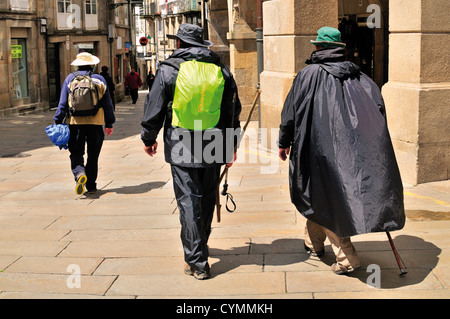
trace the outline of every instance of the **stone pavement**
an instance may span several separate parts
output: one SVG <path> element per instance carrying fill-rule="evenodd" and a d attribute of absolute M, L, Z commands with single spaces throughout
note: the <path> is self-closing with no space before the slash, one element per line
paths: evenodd
<path fill-rule="evenodd" d="M 100 190 L 97 196 L 79 196 L 74 193 L 74 183 L 70 170 L 68 152 L 52 146 L 43 129 L 52 122 L 53 112 L 0 119 L 0 299 L 38 298 L 284 298 L 288 299 L 355 298 L 450 298 L 450 243 L 448 235 L 450 228 L 450 181 L 425 184 L 414 187 L 405 185 L 405 201 L 408 219 L 404 230 L 391 233 L 408 270 L 406 277 L 399 277 L 399 271 L 385 233 L 355 236 L 353 240 L 362 262 L 363 268 L 348 276 L 336 276 L 330 270 L 334 256 L 328 244 L 322 260 L 307 255 L 303 249 L 303 230 L 305 221 L 289 201 L 288 162 L 277 161 L 277 155 L 258 149 L 254 139 L 244 143 L 239 152 L 239 160 L 229 172 L 229 189 L 237 204 L 237 211 L 231 215 L 222 206 L 222 222 L 214 220 L 210 244 L 212 279 L 201 282 L 183 274 L 183 255 L 179 236 L 180 226 L 173 192 L 169 165 L 164 162 L 162 139 L 157 157 L 150 158 L 144 153 L 139 134 L 145 92 L 140 92 L 138 103 L 122 102 L 117 105 L 117 120 L 113 135 L 105 140 L 100 159 L 98 186 Z M 372 264 L 380 266 L 380 288 L 370 287 L 367 283 L 377 284 L 372 268 Z M 255 133 L 256 123 L 251 123 L 249 134 Z"/>

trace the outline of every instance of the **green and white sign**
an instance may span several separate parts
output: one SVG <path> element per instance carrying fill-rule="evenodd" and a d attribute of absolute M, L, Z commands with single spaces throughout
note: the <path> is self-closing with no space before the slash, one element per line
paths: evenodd
<path fill-rule="evenodd" d="M 22 58 L 22 45 L 11 45 L 11 55 L 13 59 L 16 58 Z"/>

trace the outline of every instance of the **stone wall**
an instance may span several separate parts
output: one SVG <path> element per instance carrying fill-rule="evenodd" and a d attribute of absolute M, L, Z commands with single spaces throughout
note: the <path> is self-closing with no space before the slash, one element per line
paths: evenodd
<path fill-rule="evenodd" d="M 382 92 L 386 103 L 388 122 L 403 180 L 413 185 L 432 181 L 449 179 L 450 165 L 450 78 L 449 74 L 450 66 L 450 21 L 447 16 L 450 11 L 450 2 L 445 0 L 414 0 L 410 1 L 390 0 L 390 24 L 389 81 L 384 87 Z"/>
<path fill-rule="evenodd" d="M 337 27 L 338 6 L 336 0 L 319 0 L 315 1 L 303 0 L 273 0 L 264 2 L 263 7 L 264 29 L 264 70 L 261 76 L 261 128 L 278 128 L 281 120 L 281 111 L 286 97 L 292 85 L 293 80 L 298 72 L 305 66 L 305 62 L 315 48 L 309 43 L 317 36 L 317 30 L 323 26 Z M 276 149 L 277 145 L 269 145 L 272 149 Z"/>

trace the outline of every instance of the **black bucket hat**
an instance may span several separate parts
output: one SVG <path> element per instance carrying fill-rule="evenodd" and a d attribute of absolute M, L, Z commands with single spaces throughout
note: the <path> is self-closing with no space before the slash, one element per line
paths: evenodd
<path fill-rule="evenodd" d="M 203 40 L 203 29 L 199 26 L 191 24 L 181 24 L 178 31 L 176 35 L 166 35 L 170 39 L 179 39 L 186 43 L 196 46 L 207 47 L 211 47 L 214 45 L 213 42 L 207 40 Z"/>

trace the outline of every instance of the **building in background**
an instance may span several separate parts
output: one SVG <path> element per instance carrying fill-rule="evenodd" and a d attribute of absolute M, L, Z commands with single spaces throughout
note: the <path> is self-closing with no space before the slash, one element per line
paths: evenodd
<path fill-rule="evenodd" d="M 0 5 L 0 75 L 0 117 L 7 116 L 11 114 L 41 110 L 48 107 L 47 63 L 46 58 L 45 33 L 47 20 L 42 2 L 37 0 L 1 0 Z"/>
<path fill-rule="evenodd" d="M 0 5 L 0 72 L 10 75 L 0 80 L 0 117 L 15 113 L 36 110 L 46 110 L 57 106 L 62 84 L 66 76 L 75 69 L 69 65 L 79 52 L 89 52 L 99 57 L 101 61 L 99 67 L 106 65 L 116 84 L 116 98 L 120 101 L 124 96 L 124 78 L 135 62 L 132 31 L 133 27 L 133 7 L 142 6 L 142 0 L 1 0 Z"/>
<path fill-rule="evenodd" d="M 123 83 L 133 57 L 131 53 L 132 39 L 130 30 L 131 18 L 130 11 L 132 7 L 131 0 L 45 0 L 48 24 L 47 37 L 47 53 L 49 64 L 48 68 L 50 93 L 49 99 L 50 107 L 55 107 L 58 103 L 60 87 L 68 73 L 72 72 L 74 68 L 69 65 L 79 52 L 88 52 L 98 56 L 101 61 L 99 67 L 105 65 L 109 67 L 109 72 L 116 84 L 116 98 L 120 101 L 124 95 Z"/>
<path fill-rule="evenodd" d="M 180 24 L 187 23 L 202 25 L 201 18 L 201 5 L 198 0 L 144 0 L 143 14 L 142 17 L 146 22 L 146 31 L 149 42 L 147 46 L 147 50 L 145 55 L 148 67 L 154 70 L 158 67 L 159 63 L 165 60 L 175 51 L 176 47 L 175 40 L 168 40 L 166 34 L 176 34 Z"/>

